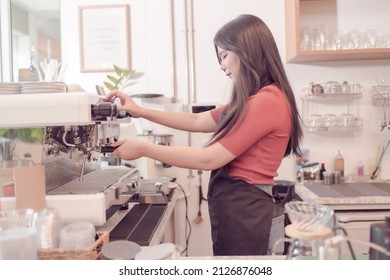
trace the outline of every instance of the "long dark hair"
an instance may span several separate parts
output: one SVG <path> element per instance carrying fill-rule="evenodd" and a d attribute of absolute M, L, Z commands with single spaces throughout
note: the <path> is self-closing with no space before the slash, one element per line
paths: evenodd
<path fill-rule="evenodd" d="M 289 103 L 291 114 L 291 135 L 284 156 L 286 157 L 292 153 L 296 155 L 301 155 L 299 147 L 302 137 L 301 119 L 297 107 L 294 95 L 283 66 L 277 46 L 273 36 L 266 24 L 258 17 L 251 15 L 241 15 L 224 25 L 216 34 L 214 38 L 214 44 L 219 63 L 221 63 L 217 47 L 234 52 L 240 59 L 240 78 L 238 82 L 234 84 L 230 101 L 224 111 L 223 116 L 218 122 L 212 139 L 209 144 L 214 143 L 224 137 L 236 122 L 240 120 L 241 114 L 245 111 L 248 99 L 252 95 L 256 93 L 265 86 L 274 83 L 285 93 Z"/>

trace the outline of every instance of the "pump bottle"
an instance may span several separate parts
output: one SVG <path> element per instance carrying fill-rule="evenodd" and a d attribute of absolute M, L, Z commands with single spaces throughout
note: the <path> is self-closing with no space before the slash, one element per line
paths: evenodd
<path fill-rule="evenodd" d="M 339 150 L 338 153 L 335 158 L 334 163 L 334 169 L 335 171 L 339 171 L 341 175 L 341 177 L 344 177 L 344 159 Z"/>

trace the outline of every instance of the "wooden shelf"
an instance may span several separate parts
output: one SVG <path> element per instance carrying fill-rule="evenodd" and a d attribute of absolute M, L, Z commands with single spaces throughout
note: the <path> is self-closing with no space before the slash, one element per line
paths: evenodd
<path fill-rule="evenodd" d="M 341 61 L 364 60 L 383 60 L 390 59 L 390 49 L 386 48 L 380 48 L 376 49 L 365 49 L 343 50 L 315 51 L 302 51 L 298 50 L 295 54 L 287 58 L 288 62 L 293 63 L 321 62 L 322 61 Z"/>
<path fill-rule="evenodd" d="M 286 46 L 287 62 L 292 63 L 306 63 L 315 62 L 365 60 L 385 60 L 390 59 L 390 48 L 361 49 L 343 50 L 332 50 L 310 51 L 301 51 L 300 47 L 301 11 L 301 5 L 304 4 L 318 5 L 320 2 L 330 6 L 326 9 L 328 14 L 335 13 L 337 12 L 337 0 L 285 0 L 285 10 L 286 32 Z"/>
<path fill-rule="evenodd" d="M 358 93 L 351 93 L 325 94 L 313 95 L 313 94 L 301 96 L 302 100 L 312 101 L 319 102 L 323 102 L 336 101 L 338 102 L 342 100 L 349 100 L 358 99 L 362 98 L 362 93 L 360 92 Z"/>

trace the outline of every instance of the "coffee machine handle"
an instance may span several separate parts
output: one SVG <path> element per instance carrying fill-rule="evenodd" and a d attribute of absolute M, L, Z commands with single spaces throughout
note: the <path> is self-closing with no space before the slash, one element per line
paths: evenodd
<path fill-rule="evenodd" d="M 103 146 L 101 147 L 100 148 L 100 152 L 104 154 L 111 153 L 118 147 L 107 146 Z"/>

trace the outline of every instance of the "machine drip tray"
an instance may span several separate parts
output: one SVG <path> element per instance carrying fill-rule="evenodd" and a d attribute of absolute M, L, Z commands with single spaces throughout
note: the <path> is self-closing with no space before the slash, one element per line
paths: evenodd
<path fill-rule="evenodd" d="M 136 243 L 142 246 L 147 246 L 149 245 L 154 233 L 158 226 L 160 221 L 163 216 L 166 209 L 167 205 L 155 204 L 135 204 L 129 212 L 118 224 L 110 233 L 110 241 L 119 240 L 128 240 Z"/>

